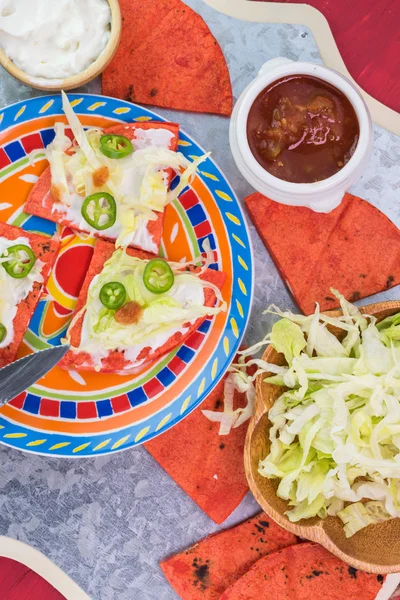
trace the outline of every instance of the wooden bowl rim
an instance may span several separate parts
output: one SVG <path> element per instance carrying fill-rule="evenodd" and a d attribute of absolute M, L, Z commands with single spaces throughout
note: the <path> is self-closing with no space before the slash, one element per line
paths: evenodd
<path fill-rule="evenodd" d="M 105 47 L 97 59 L 85 70 L 77 74 L 67 78 L 58 78 L 48 79 L 29 75 L 24 71 L 16 66 L 10 58 L 5 53 L 0 47 L 0 63 L 11 75 L 25 84 L 36 89 L 51 91 L 71 90 L 81 86 L 91 81 L 103 72 L 114 56 L 117 50 L 121 36 L 122 24 L 122 18 L 119 4 L 119 0 L 107 0 L 111 10 L 111 28 L 110 37 Z"/>
<path fill-rule="evenodd" d="M 259 489 L 253 474 L 251 458 L 253 434 L 260 419 L 265 416 L 267 412 L 263 402 L 257 401 L 260 397 L 263 380 L 263 375 L 257 377 L 256 388 L 255 412 L 250 422 L 246 438 L 244 458 L 246 476 L 251 492 L 264 511 L 283 528 L 302 538 L 319 543 L 333 554 L 355 568 L 372 573 L 381 574 L 400 573 L 400 564 L 383 564 L 367 562 L 354 557 L 338 547 L 328 535 L 323 526 L 324 519 L 319 519 L 312 525 L 301 525 L 290 522 L 288 518 L 270 505 Z M 400 301 L 385 301 L 360 307 L 361 313 L 373 315 L 384 310 L 400 309 Z M 325 313 L 334 316 L 341 314 L 341 310 L 332 310 Z M 268 346 L 263 355 L 263 359 L 272 347 Z"/>

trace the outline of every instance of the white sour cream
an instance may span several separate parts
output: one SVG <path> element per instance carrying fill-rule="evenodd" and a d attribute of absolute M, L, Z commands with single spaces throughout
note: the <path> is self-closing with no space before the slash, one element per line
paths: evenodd
<path fill-rule="evenodd" d="M 19 303 L 25 299 L 32 290 L 35 282 L 43 283 L 43 278 L 41 274 L 44 263 L 38 258 L 30 273 L 25 277 L 20 279 L 11 277 L 0 263 L 0 321 L 6 328 L 7 332 L 5 338 L 0 344 L 0 348 L 4 348 L 11 343 L 14 337 L 14 331 L 13 322 L 16 315 Z M 0 236 L 0 257 L 5 253 L 8 248 L 20 244 L 31 247 L 28 239 L 24 237 L 20 237 L 14 240 L 9 240 Z"/>
<path fill-rule="evenodd" d="M 0 0 L 0 46 L 15 65 L 31 76 L 50 79 L 70 77 L 84 71 L 96 60 L 104 49 L 110 36 L 111 12 L 107 0 Z"/>

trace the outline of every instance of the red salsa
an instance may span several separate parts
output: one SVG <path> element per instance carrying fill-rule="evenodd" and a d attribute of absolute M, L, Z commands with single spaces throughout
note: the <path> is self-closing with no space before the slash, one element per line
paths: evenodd
<path fill-rule="evenodd" d="M 310 183 L 323 180 L 340 171 L 353 155 L 359 139 L 359 123 L 354 109 L 351 103 L 343 93 L 325 81 L 308 75 L 293 75 L 279 80 L 271 84 L 258 95 L 250 110 L 247 125 L 247 136 L 251 151 L 262 167 L 277 178 L 293 183 Z"/>

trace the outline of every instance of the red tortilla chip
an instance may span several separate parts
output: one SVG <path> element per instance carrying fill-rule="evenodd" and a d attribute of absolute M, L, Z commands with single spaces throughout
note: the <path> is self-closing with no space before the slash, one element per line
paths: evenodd
<path fill-rule="evenodd" d="M 182 110 L 230 115 L 232 110 L 232 90 L 228 68 L 220 46 L 201 17 L 180 0 L 120 0 L 123 19 L 122 35 L 120 45 L 114 58 L 102 76 L 102 94 L 114 96 L 133 102 Z"/>
<path fill-rule="evenodd" d="M 315 308 L 315 302 L 319 302 L 322 310 L 328 310 L 338 306 L 338 302 L 329 289 L 336 288 L 351 302 L 388 289 L 400 283 L 400 231 L 383 213 L 361 198 L 346 194 L 340 206 L 329 214 L 316 213 L 306 208 L 281 205 L 255 192 L 245 200 L 247 208 L 258 232 L 300 309 L 306 314 L 311 314 Z"/>
<path fill-rule="evenodd" d="M 254 600 L 258 599 L 279 600 L 347 600 L 374 600 L 386 579 L 381 575 L 367 574 L 351 567 L 330 553 L 321 546 L 311 543 L 303 543 L 298 545 L 285 548 L 271 555 L 261 559 L 244 575 L 229 587 L 222 595 L 220 600 Z"/>
<path fill-rule="evenodd" d="M 182 600 L 219 600 L 223 592 L 233 583 L 246 573 L 251 566 L 262 557 L 298 542 L 296 536 L 284 530 L 264 513 L 261 513 L 233 528 L 218 533 L 206 538 L 187 550 L 160 563 L 161 568 L 169 582 Z M 259 596 L 254 595 L 251 600 L 258 600 Z"/>
<path fill-rule="evenodd" d="M 49 238 L 29 232 L 17 227 L 4 223 L 0 223 L 0 236 L 12 241 L 22 236 L 28 239 L 37 259 L 40 259 L 44 264 L 41 273 L 45 283 L 35 283 L 33 289 L 24 300 L 19 303 L 16 315 L 13 321 L 14 333 L 13 342 L 4 348 L 0 348 L 0 368 L 14 361 L 23 338 L 28 327 L 29 322 L 40 298 L 42 290 L 49 276 L 52 267 L 56 259 L 59 248 L 59 243 Z"/>
<path fill-rule="evenodd" d="M 246 425 L 233 429 L 228 436 L 219 436 L 219 423 L 212 423 L 202 414 L 201 410 L 222 410 L 224 385 L 227 374 L 208 396 L 202 404 L 187 417 L 173 428 L 143 445 L 161 466 L 204 512 L 218 524 L 222 523 L 238 506 L 248 491 L 248 485 L 244 470 L 243 453 L 247 429 Z M 235 407 L 246 405 L 244 395 L 235 392 Z"/>
<path fill-rule="evenodd" d="M 85 231 L 79 228 L 73 223 L 66 219 L 64 212 L 55 210 L 53 213 L 52 208 L 55 202 L 50 193 L 51 185 L 51 173 L 49 167 L 42 174 L 32 189 L 29 195 L 24 208 L 25 212 L 51 220 L 64 226 L 69 226 L 76 230 Z M 131 140 L 135 138 L 135 133 L 137 129 L 167 129 L 174 133 L 174 137 L 171 140 L 170 150 L 177 150 L 179 133 L 179 125 L 171 123 L 155 122 L 119 124 L 106 129 L 107 133 L 114 133 L 118 135 L 123 135 Z M 157 220 L 148 222 L 147 229 L 158 249 L 161 242 L 163 227 L 164 213 L 159 213 Z M 96 237 L 107 237 L 105 232 L 100 232 L 95 234 Z"/>
<path fill-rule="evenodd" d="M 93 278 L 102 271 L 105 262 L 111 257 L 115 250 L 114 244 L 98 239 L 76 306 L 75 315 L 83 308 L 86 303 L 88 291 Z M 176 333 L 162 346 L 152 353 L 150 348 L 143 349 L 138 358 L 150 362 L 167 353 L 180 344 L 195 331 L 204 319 L 200 317 L 192 326 L 188 327 L 186 334 Z M 69 351 L 58 365 L 63 369 L 86 370 L 94 371 L 94 367 L 90 355 L 85 352 L 77 352 Z M 100 372 L 107 373 L 118 373 L 129 374 L 129 363 L 122 352 L 114 351 L 102 360 L 102 367 Z M 214 284 L 221 289 L 226 279 L 225 273 L 209 269 L 200 277 Z M 79 347 L 81 336 L 84 315 L 83 314 L 69 331 L 71 346 Z M 127 251 L 129 255 L 144 259 L 155 258 L 152 254 L 128 247 Z M 215 293 L 209 288 L 204 288 L 205 306 L 213 306 L 215 299 Z M 134 366 L 133 371 L 138 368 Z"/>

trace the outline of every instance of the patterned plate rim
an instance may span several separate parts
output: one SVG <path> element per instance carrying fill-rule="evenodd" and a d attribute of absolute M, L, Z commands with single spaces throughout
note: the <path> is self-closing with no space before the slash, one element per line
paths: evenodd
<path fill-rule="evenodd" d="M 134 447 L 152 439 L 163 433 L 185 418 L 202 403 L 224 376 L 243 339 L 250 319 L 254 290 L 254 252 L 247 217 L 235 192 L 224 172 L 212 157 L 207 158 L 220 175 L 229 191 L 243 222 L 248 248 L 245 256 L 250 262 L 249 274 L 250 286 L 247 304 L 249 308 L 241 324 L 239 334 L 227 355 L 222 368 L 218 366 L 218 373 L 190 406 L 179 412 L 174 419 L 167 419 L 164 424 L 150 431 L 150 427 L 144 427 L 136 437 L 132 438 L 129 431 L 141 422 L 132 423 L 103 433 L 82 434 L 49 432 L 38 428 L 22 425 L 8 417 L 0 416 L 0 422 L 4 421 L 13 431 L 3 436 L 5 425 L 0 425 L 0 444 L 37 455 L 70 458 L 92 457 L 120 452 Z M 165 123 L 167 119 L 151 109 L 124 100 L 97 94 L 75 93 L 67 94 L 71 99 L 92 98 L 100 102 L 105 99 L 143 112 Z M 29 98 L 0 108 L 0 114 L 10 109 L 43 99 L 55 99 L 60 97 L 56 93 Z M 31 448 L 24 444 L 30 440 L 25 438 L 34 433 L 43 437 L 51 438 L 55 443 L 47 450 L 37 447 L 35 441 L 30 442 Z M 143 426 L 150 420 L 172 408 L 180 398 L 176 398 L 159 411 L 145 418 L 142 422 Z M 193 143 L 200 151 L 205 152 L 204 148 L 180 126 L 180 133 Z M 211 368 L 217 346 L 215 346 L 212 353 L 207 359 L 201 373 Z M 229 327 L 229 319 L 234 298 L 232 294 L 230 311 L 220 337 L 220 342 Z M 232 255 L 232 241 L 228 233 L 226 220 L 223 214 L 223 220 L 229 242 L 229 247 Z M 84 442 L 75 448 L 69 448 L 74 439 Z M 128 434 L 109 445 L 112 440 L 99 441 L 104 438 L 113 438 Z M 94 448 L 88 449 L 97 439 L 100 443 Z M 210 190 L 214 200 L 218 206 L 215 192 Z M 15 123 L 11 123 L 3 132 L 13 128 Z M 108 117 L 100 110 L 97 114 L 106 118 Z M 36 116 L 24 122 L 30 122 L 40 117 Z M 119 117 L 113 117 L 123 122 L 129 122 Z M 193 381 L 187 385 L 187 389 L 192 385 Z M 89 114 L 86 109 L 82 114 Z M 233 268 L 235 266 L 230 256 Z M 183 391 L 181 397 L 187 392 Z"/>

